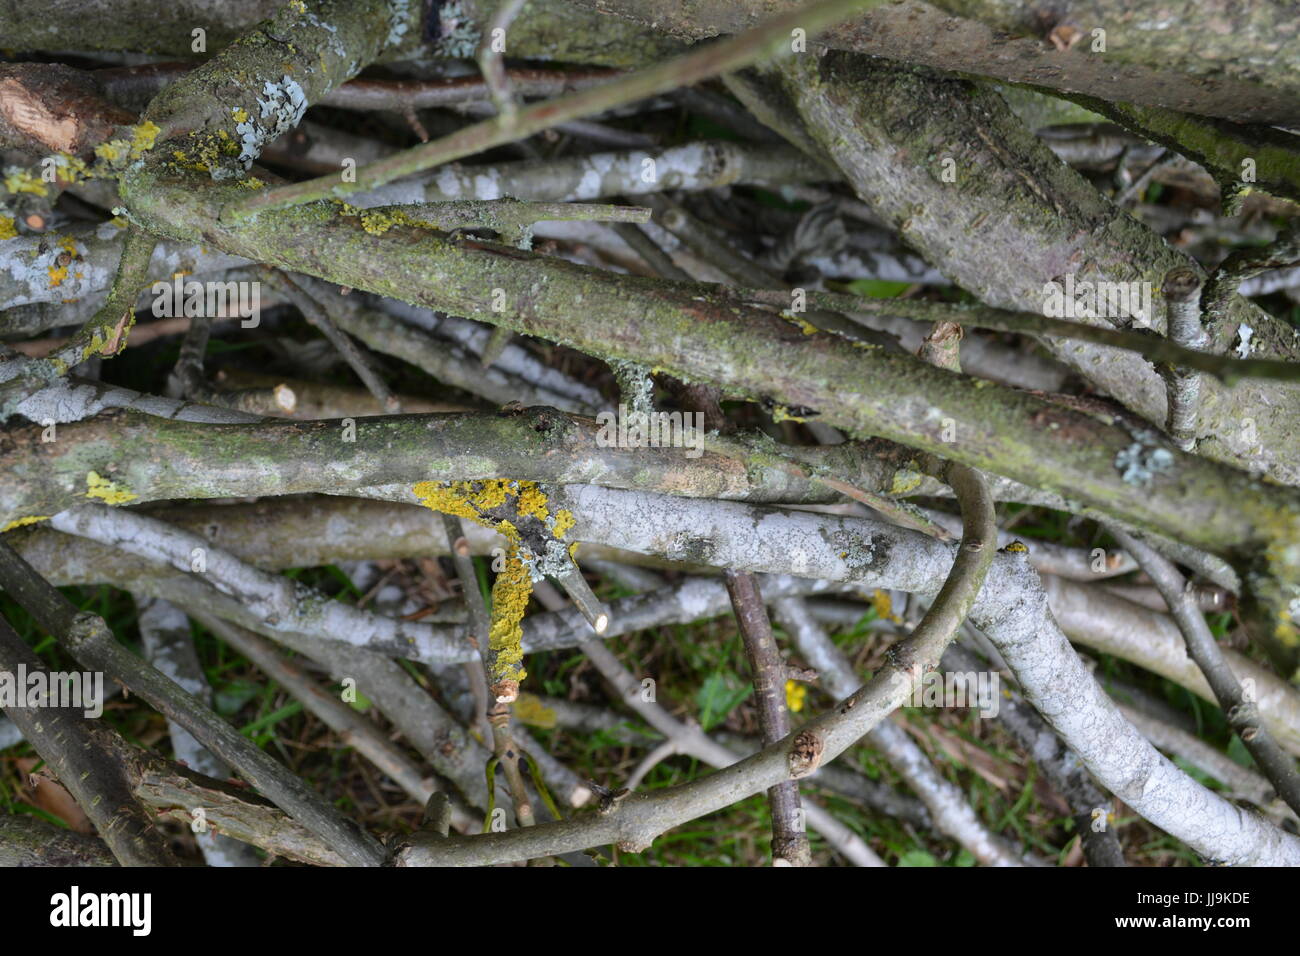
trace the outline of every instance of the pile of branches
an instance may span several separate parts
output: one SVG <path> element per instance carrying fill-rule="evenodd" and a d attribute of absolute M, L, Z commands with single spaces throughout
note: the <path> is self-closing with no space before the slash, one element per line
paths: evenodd
<path fill-rule="evenodd" d="M 30 812 L 0 817 L 0 861 L 37 864 L 210 865 L 475 865 L 609 862 L 688 822 L 765 793 L 772 841 L 755 858 L 781 865 L 890 865 L 925 846 L 988 865 L 1157 863 L 1134 844 L 1162 831 L 1192 859 L 1235 865 L 1299 864 L 1300 608 L 1300 305 L 1300 40 L 1287 3 L 1165 0 L 1158 20 L 1141 0 L 785 3 L 592 0 L 234 2 L 212 23 L 205 3 L 163 3 L 146 23 L 125 0 L 34 0 L 0 30 L 0 415 L 0 677 L 76 665 L 167 721 L 150 746 L 69 700 L 1 695 L 0 746 L 40 758 L 43 788 L 63 787 L 85 816 L 80 834 Z M 394 824 L 340 811 L 348 784 L 293 771 L 215 710 L 202 653 L 217 645 L 296 702 L 416 810 Z M 954 695 L 993 682 L 979 716 L 1062 811 L 1031 834 L 1000 829 L 920 739 L 953 718 Z M 649 634 L 674 624 L 702 643 L 738 632 L 752 689 L 722 730 L 702 725 L 683 691 L 660 695 Z M 532 724 L 619 742 L 632 761 L 576 770 Z M 1186 727 L 1192 695 L 1222 709 L 1218 740 Z M 901 820 L 914 845 L 872 839 L 877 818 Z M 127 615 L 96 613 L 85 594 L 130 595 Z M 880 780 L 861 773 L 863 753 L 890 769 Z M 692 769 L 662 785 L 665 761 Z"/>

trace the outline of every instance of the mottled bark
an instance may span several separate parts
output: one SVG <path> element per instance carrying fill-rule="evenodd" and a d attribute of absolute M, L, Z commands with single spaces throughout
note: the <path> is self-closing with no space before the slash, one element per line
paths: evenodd
<path fill-rule="evenodd" d="M 1166 318 L 1161 280 L 1174 267 L 1200 267 L 1100 195 L 1082 176 L 1065 166 L 1015 117 L 997 94 L 925 71 L 888 68 L 854 56 L 833 53 L 824 58 L 795 57 L 782 66 L 788 93 L 821 146 L 836 160 L 861 197 L 930 261 L 940 263 L 953 280 L 991 306 L 1042 313 L 1048 300 L 1044 285 L 1069 275 L 1079 282 L 1147 283 L 1154 312 L 1144 324 L 1163 332 Z M 1268 473 L 1283 482 L 1300 482 L 1300 447 L 1290 440 L 1292 419 L 1300 412 L 1300 389 L 1261 382 L 1243 382 L 1231 387 L 1208 381 L 1202 395 L 1198 450 L 1204 455 Z M 1163 384 L 1153 368 L 1141 357 L 1089 344 L 1048 339 L 1048 348 L 1106 392 L 1150 421 L 1163 424 L 1167 410 Z M 1219 321 L 1209 326 L 1207 352 L 1225 352 L 1244 324 L 1254 330 L 1252 354 L 1292 360 L 1300 358 L 1300 346 L 1292 329 L 1242 298 L 1234 298 Z M 1080 318 L 1090 324 L 1143 324 L 1140 317 Z"/>

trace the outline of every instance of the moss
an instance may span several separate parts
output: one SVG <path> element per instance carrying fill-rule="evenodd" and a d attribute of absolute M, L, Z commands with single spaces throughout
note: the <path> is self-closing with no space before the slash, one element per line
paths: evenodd
<path fill-rule="evenodd" d="M 132 493 L 124 487 L 108 479 L 103 478 L 93 470 L 88 472 L 86 477 L 87 485 L 86 498 L 99 499 L 110 505 L 121 505 L 136 499 L 138 495 Z"/>

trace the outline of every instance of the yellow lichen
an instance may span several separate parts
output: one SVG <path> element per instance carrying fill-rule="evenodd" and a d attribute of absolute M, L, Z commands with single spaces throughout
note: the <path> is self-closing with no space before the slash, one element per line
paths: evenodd
<path fill-rule="evenodd" d="M 94 152 L 95 156 L 111 164 L 116 162 L 126 155 L 126 151 L 123 147 L 124 141 L 120 140 L 111 140 L 100 144 L 94 148 Z"/>
<path fill-rule="evenodd" d="M 11 194 L 29 193 L 41 196 L 48 196 L 48 190 L 41 179 L 28 170 L 19 168 L 7 174 L 3 180 L 6 190 Z"/>
<path fill-rule="evenodd" d="M 0 529 L 0 533 L 7 532 L 16 528 L 37 523 L 49 519 L 50 516 L 40 515 L 35 515 L 16 519 L 10 522 Z"/>
<path fill-rule="evenodd" d="M 519 498 L 517 508 L 519 514 L 534 517 L 540 521 L 545 522 L 549 514 L 547 497 L 533 482 L 520 482 L 521 486 L 518 494 Z"/>
<path fill-rule="evenodd" d="M 52 265 L 47 268 L 51 288 L 57 288 L 68 276 L 68 270 L 66 266 L 56 266 Z"/>
<path fill-rule="evenodd" d="M 497 574 L 492 590 L 492 608 L 488 642 L 490 671 L 488 676 L 491 684 L 496 685 L 506 682 L 520 682 L 527 676 L 522 664 L 523 657 L 521 624 L 530 598 L 532 587 L 531 577 L 520 556 L 518 544 L 512 544 L 507 550 L 504 570 Z"/>
<path fill-rule="evenodd" d="M 508 481 L 493 479 L 484 481 L 435 482 L 431 481 L 421 482 L 415 485 L 412 490 L 424 506 L 434 510 L 467 518 L 491 526 L 481 513 L 502 506 L 508 494 L 517 494 Z"/>
<path fill-rule="evenodd" d="M 12 217 L 0 216 L 0 240 L 11 239 L 17 237 L 17 231 L 15 227 L 15 221 Z"/>
<path fill-rule="evenodd" d="M 359 214 L 363 229 L 368 233 L 374 235 L 381 235 L 397 225 L 416 225 L 415 221 L 404 213 L 368 210 L 360 210 Z"/>
<path fill-rule="evenodd" d="M 554 524 L 551 529 L 556 538 L 564 538 L 567 533 L 575 525 L 575 520 L 572 512 L 566 509 L 561 509 L 556 512 Z"/>
<path fill-rule="evenodd" d="M 248 121 L 249 115 L 245 109 L 241 107 L 234 107 L 232 110 L 232 115 L 236 123 L 243 123 Z"/>
<path fill-rule="evenodd" d="M 788 310 L 784 310 L 779 314 L 788 321 L 798 326 L 805 335 L 811 335 L 818 334 L 821 330 L 799 314 L 791 312 Z"/>
<path fill-rule="evenodd" d="M 535 559 L 513 523 L 490 513 L 514 497 L 517 515 L 532 518 L 545 525 L 556 538 L 562 538 L 575 524 L 572 513 L 564 509 L 550 516 L 548 496 L 535 481 L 486 480 L 449 482 L 427 481 L 414 484 L 412 491 L 422 505 L 432 510 L 465 518 L 498 531 L 508 542 L 504 568 L 498 572 L 493 587 L 487 658 L 490 683 L 500 700 L 513 700 L 518 689 L 518 682 L 524 678 L 521 622 L 531 594 L 532 578 L 529 566 Z"/>
<path fill-rule="evenodd" d="M 871 602 L 878 618 L 896 623 L 902 623 L 901 618 L 892 611 L 892 600 L 888 592 L 877 588 L 871 595 Z"/>
<path fill-rule="evenodd" d="M 160 127 L 149 120 L 132 127 L 132 136 L 130 150 L 131 159 L 137 159 L 154 146 L 158 135 L 161 131 Z"/>
<path fill-rule="evenodd" d="M 118 505 L 127 503 L 138 498 L 136 494 L 132 493 L 124 487 L 108 479 L 101 477 L 96 471 L 88 471 L 87 476 L 87 498 L 99 499 L 111 505 Z"/>
<path fill-rule="evenodd" d="M 890 491 L 890 495 L 902 495 L 911 492 L 922 484 L 923 477 L 920 473 L 907 469 L 899 469 L 893 474 Z"/>
<path fill-rule="evenodd" d="M 514 703 L 513 714 L 517 719 L 526 724 L 545 729 L 550 729 L 557 726 L 558 718 L 554 710 L 545 706 L 541 699 L 535 695 L 526 693 L 521 693 Z"/>

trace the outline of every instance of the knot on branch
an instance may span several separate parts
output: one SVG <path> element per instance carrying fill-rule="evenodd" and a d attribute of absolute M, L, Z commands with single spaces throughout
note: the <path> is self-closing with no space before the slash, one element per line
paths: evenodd
<path fill-rule="evenodd" d="M 811 775 L 819 766 L 825 745 L 822 737 L 814 731 L 806 730 L 796 735 L 787 758 L 790 779 L 798 779 Z"/>

